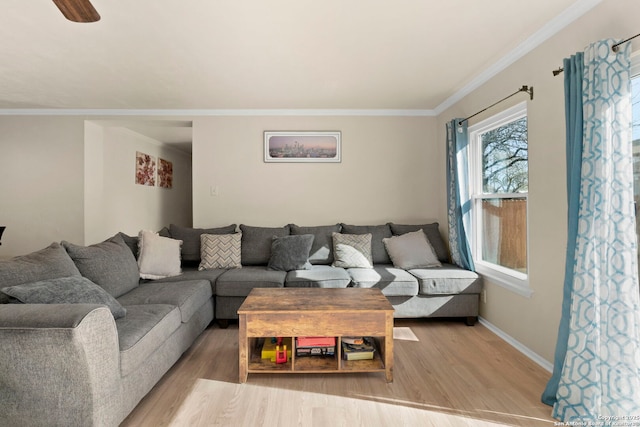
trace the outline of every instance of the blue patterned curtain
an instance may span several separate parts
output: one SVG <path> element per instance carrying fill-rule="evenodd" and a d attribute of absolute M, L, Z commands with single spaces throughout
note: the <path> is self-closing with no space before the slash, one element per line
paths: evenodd
<path fill-rule="evenodd" d="M 447 178 L 448 212 L 449 242 L 452 261 L 459 266 L 475 272 L 474 264 L 466 231 L 469 227 L 471 211 L 471 204 L 469 196 L 468 165 L 468 145 L 467 126 L 466 122 L 459 124 L 461 119 L 455 119 L 446 124 L 447 144 Z"/>
<path fill-rule="evenodd" d="M 553 374 L 542 396 L 542 402 L 552 406 L 557 401 L 556 396 L 567 348 L 569 333 L 569 323 L 571 311 L 571 295 L 574 277 L 573 272 L 574 258 L 578 228 L 579 201 L 582 158 L 583 131 L 582 85 L 584 68 L 583 63 L 583 52 L 563 60 L 564 73 L 565 111 L 566 133 L 566 153 L 567 195 L 568 209 L 567 213 L 568 233 L 565 266 L 565 274 L 563 290 L 563 296 L 562 313 L 556 345 Z"/>
<path fill-rule="evenodd" d="M 568 182 L 570 192 L 578 191 L 577 217 L 569 220 L 569 239 L 573 238 L 572 227 L 576 228 L 575 241 L 567 244 L 574 248 L 567 261 L 570 290 L 565 288 L 565 299 L 559 337 L 567 340 L 556 348 L 556 363 L 561 363 L 556 387 L 548 386 L 543 399 L 549 399 L 555 387 L 553 416 L 563 421 L 603 422 L 603 417 L 626 417 L 640 414 L 640 297 L 638 289 L 637 252 L 633 190 L 629 44 L 623 45 L 620 53 L 612 53 L 613 40 L 604 40 L 588 46 L 584 51 L 582 85 L 582 148 L 579 185 Z M 578 167 L 568 159 L 568 168 Z M 577 196 L 571 192 L 569 199 L 571 210 L 571 199 Z M 575 176 L 573 168 L 567 176 Z"/>

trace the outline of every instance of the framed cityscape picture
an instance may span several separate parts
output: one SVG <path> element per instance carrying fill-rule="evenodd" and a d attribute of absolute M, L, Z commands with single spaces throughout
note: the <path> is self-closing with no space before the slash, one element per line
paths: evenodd
<path fill-rule="evenodd" d="M 264 131 L 264 162 L 308 162 L 337 163 L 341 162 L 341 132 L 337 131 Z"/>

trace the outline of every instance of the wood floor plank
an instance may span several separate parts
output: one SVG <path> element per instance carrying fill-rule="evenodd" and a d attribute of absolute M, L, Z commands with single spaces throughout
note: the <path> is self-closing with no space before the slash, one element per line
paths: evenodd
<path fill-rule="evenodd" d="M 384 373 L 324 374 L 249 374 L 247 388 L 238 385 L 238 327 L 232 323 L 227 330 L 211 325 L 125 420 L 121 426 L 169 426 L 178 413 L 180 407 L 191 393 L 201 393 L 208 415 L 190 425 L 253 425 L 322 425 L 329 417 L 332 425 L 381 425 L 392 404 L 408 422 L 428 419 L 435 426 L 487 425 L 538 426 L 554 425 L 550 408 L 539 401 L 550 374 L 480 324 L 468 328 L 463 322 L 431 319 L 396 319 L 395 326 L 410 327 L 420 341 L 394 340 L 394 382 L 386 383 Z M 199 378 L 228 384 L 231 395 L 218 394 L 212 397 L 210 391 L 194 389 Z M 334 402 L 335 398 L 356 399 L 358 409 L 344 408 Z M 304 422 L 313 419 L 313 424 Z"/>

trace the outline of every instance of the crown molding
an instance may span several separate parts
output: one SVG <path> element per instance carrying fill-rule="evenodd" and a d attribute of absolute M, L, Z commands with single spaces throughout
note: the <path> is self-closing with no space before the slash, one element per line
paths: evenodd
<path fill-rule="evenodd" d="M 579 0 L 548 22 L 540 29 L 490 67 L 479 74 L 460 90 L 440 104 L 434 110 L 437 116 L 455 104 L 522 57 L 530 52 L 551 37 L 563 29 L 597 5 L 603 0 Z"/>
<path fill-rule="evenodd" d="M 49 116 L 93 116 L 106 117 L 117 116 L 184 117 L 207 116 L 420 116 L 425 117 L 436 116 L 435 110 L 403 109 L 57 109 L 0 109 L 0 115 Z"/>

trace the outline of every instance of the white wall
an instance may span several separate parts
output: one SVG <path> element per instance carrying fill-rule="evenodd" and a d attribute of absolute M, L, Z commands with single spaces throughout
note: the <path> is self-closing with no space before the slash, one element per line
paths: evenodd
<path fill-rule="evenodd" d="M 340 222 L 362 224 L 381 224 L 389 221 L 402 222 L 437 220 L 443 198 L 444 165 L 435 154 L 435 117 L 280 117 L 244 117 L 200 117 L 193 121 L 194 225 L 199 227 L 222 226 L 231 223 L 265 226 L 281 226 L 291 222 L 301 225 L 322 225 Z M 263 132 L 268 130 L 338 130 L 342 132 L 342 163 L 263 163 Z M 218 196 L 211 196 L 211 187 L 218 188 Z"/>
<path fill-rule="evenodd" d="M 67 240 L 79 244 L 90 244 L 103 240 L 119 231 L 136 235 L 141 228 L 157 230 L 172 223 L 188 226 L 192 224 L 192 202 L 191 159 L 189 155 L 164 148 L 155 141 L 122 128 L 101 126 L 100 121 L 90 122 L 75 116 L 0 116 L 0 225 L 7 226 L 0 248 L 0 259 L 28 253 L 42 248 L 55 241 Z M 174 168 L 174 186 L 172 190 L 134 185 L 135 154 L 136 149 L 172 161 Z"/>
<path fill-rule="evenodd" d="M 529 148 L 529 257 L 530 285 L 534 292 L 531 298 L 522 297 L 487 280 L 485 286 L 487 293 L 487 304 L 481 304 L 481 316 L 548 361 L 552 363 L 561 310 L 566 242 L 566 186 L 563 75 L 554 78 L 552 71 L 562 65 L 562 60 L 596 40 L 610 37 L 623 39 L 639 32 L 640 2 L 632 0 L 605 0 L 591 11 L 488 82 L 438 117 L 438 140 L 444 140 L 444 123 L 455 117 L 467 117 L 527 84 L 534 87 L 535 97 L 528 104 Z M 523 93 L 471 120 L 471 124 L 527 98 Z M 444 161 L 444 146 L 440 146 L 439 158 Z M 444 202 L 439 208 L 445 209 Z"/>
<path fill-rule="evenodd" d="M 158 230 L 172 223 L 185 226 L 192 226 L 192 177 L 191 156 L 187 153 L 168 148 L 157 141 L 120 126 L 104 125 L 99 121 L 87 122 L 85 137 L 85 161 L 87 166 L 85 170 L 85 240 L 87 244 L 99 242 L 120 231 L 136 236 L 141 229 Z M 154 156 L 159 158 L 173 162 L 173 189 L 139 185 L 135 183 L 135 160 L 137 151 Z"/>
<path fill-rule="evenodd" d="M 0 225 L 7 226 L 0 248 L 0 259 L 41 249 L 54 241 L 66 240 L 83 241 L 83 180 L 84 170 L 83 147 L 84 131 L 81 120 L 65 117 L 42 117 L 0 116 Z"/>

